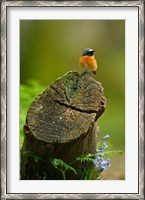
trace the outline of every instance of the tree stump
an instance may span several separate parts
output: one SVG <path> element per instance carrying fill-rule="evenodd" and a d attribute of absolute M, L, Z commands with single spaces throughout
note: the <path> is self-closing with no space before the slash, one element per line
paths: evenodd
<path fill-rule="evenodd" d="M 50 164 L 47 161 L 51 158 L 61 159 L 68 164 L 73 161 L 76 157 L 81 155 L 95 152 L 97 140 L 97 127 L 95 123 L 104 111 L 106 102 L 101 84 L 93 79 L 89 73 L 79 74 L 76 72 L 69 72 L 62 77 L 58 79 L 34 99 L 28 111 L 24 128 L 25 137 L 21 152 L 21 180 L 35 180 L 40 179 L 55 180 L 59 180 L 63 179 L 62 174 Z M 81 161 L 75 163 L 73 167 L 77 170 L 77 174 L 75 174 L 71 171 L 67 172 L 66 177 L 69 180 L 81 179 L 80 178 L 83 172 L 83 167 Z M 37 160 L 30 156 L 26 156 L 24 152 L 32 152 L 42 158 Z"/>

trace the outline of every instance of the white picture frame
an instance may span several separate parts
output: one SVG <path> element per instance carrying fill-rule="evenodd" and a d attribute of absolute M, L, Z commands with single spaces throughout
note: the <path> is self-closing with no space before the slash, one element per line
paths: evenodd
<path fill-rule="evenodd" d="M 144 55 L 144 34 L 143 30 L 144 24 L 144 5 L 143 1 L 74 1 L 8 1 L 1 1 L 1 56 L 2 60 L 1 65 L 1 111 L 2 115 L 1 126 L 1 199 L 41 199 L 70 199 L 74 198 L 83 199 L 116 199 L 120 198 L 129 199 L 144 199 L 144 162 L 143 164 L 144 156 L 144 123 L 143 119 L 144 113 L 144 61 L 143 63 Z M 138 84 L 138 99 L 134 100 L 136 105 L 138 103 L 138 112 L 134 114 L 136 114 L 138 118 L 138 132 L 134 138 L 138 138 L 135 148 L 137 152 L 136 160 L 139 161 L 135 163 L 138 174 L 132 174 L 132 176 L 135 176 L 137 181 L 135 185 L 128 185 L 128 187 L 136 188 L 134 191 L 127 188 L 122 192 L 117 192 L 109 189 L 113 186 L 108 182 L 105 187 L 108 185 L 107 193 L 102 191 L 105 190 L 103 183 L 100 183 L 102 190 L 91 190 L 87 191 L 86 187 L 93 187 L 94 182 L 85 182 L 84 187 L 86 192 L 82 192 L 82 189 L 72 192 L 65 189 L 68 187 L 74 185 L 74 187 L 79 188 L 80 182 L 65 182 L 63 186 L 65 188 L 62 192 L 51 190 L 53 191 L 45 192 L 44 191 L 38 193 L 31 189 L 31 185 L 33 188 L 38 187 L 34 181 L 29 181 L 30 185 L 26 182 L 24 181 L 22 185 L 20 183 L 20 179 L 16 184 L 15 180 L 9 180 L 11 176 L 12 179 L 15 175 L 14 171 L 14 166 L 9 165 L 9 164 L 13 158 L 10 153 L 9 147 L 11 143 L 12 137 L 10 133 L 9 121 L 11 121 L 12 115 L 9 115 L 11 106 L 16 107 L 16 112 L 19 113 L 19 108 L 15 102 L 11 102 L 15 104 L 9 104 L 10 100 L 8 97 L 11 90 L 10 78 L 19 75 L 18 71 L 14 72 L 8 67 L 11 63 L 10 51 L 13 50 L 10 48 L 16 48 L 20 45 L 16 42 L 16 46 L 11 46 L 9 37 L 11 37 L 12 32 L 7 31 L 10 30 L 8 26 L 15 25 L 10 23 L 14 16 L 16 21 L 14 22 L 19 23 L 22 8 L 29 8 L 29 12 L 31 12 L 31 7 L 35 7 L 36 9 L 46 7 L 55 7 L 59 8 L 70 7 L 84 7 L 111 8 L 126 8 L 126 13 L 128 7 L 137 8 L 138 12 L 137 18 L 138 24 L 138 54 L 136 55 L 138 59 Z M 17 7 L 17 11 L 16 15 L 10 15 L 11 9 Z M 60 187 L 62 183 L 52 182 L 53 188 L 56 184 L 56 188 Z M 15 85 L 20 83 L 17 77 L 16 77 Z M 19 58 L 15 63 L 19 68 Z M 15 161 L 18 162 L 19 167 L 19 157 L 17 156 Z M 118 183 L 118 187 L 122 187 L 122 182 Z M 16 35 L 14 37 L 18 37 L 18 31 L 16 31 Z M 43 19 L 43 14 L 37 17 L 39 17 Z M 18 95 L 14 96 L 19 101 Z M 27 189 L 27 184 L 29 185 L 29 192 Z M 133 150 L 131 155 L 134 155 Z M 22 187 L 26 189 L 22 190 Z M 36 16 L 34 13 L 34 18 Z M 29 14 L 27 18 L 29 19 Z M 18 48 L 16 52 L 20 49 Z M 11 188 L 11 193 L 9 188 Z"/>

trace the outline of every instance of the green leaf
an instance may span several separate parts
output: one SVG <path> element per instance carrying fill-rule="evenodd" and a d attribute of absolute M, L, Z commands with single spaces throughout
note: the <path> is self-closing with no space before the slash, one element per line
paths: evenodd
<path fill-rule="evenodd" d="M 119 155 L 124 156 L 124 152 L 119 150 L 112 150 L 104 152 L 105 157 L 106 155 L 109 156 L 107 155 L 111 156 L 121 154 Z"/>
<path fill-rule="evenodd" d="M 78 161 L 84 162 L 89 161 L 87 162 L 91 161 L 92 162 L 94 158 L 95 154 L 84 154 L 86 155 L 82 155 L 78 157 L 76 157 L 77 162 Z"/>
<path fill-rule="evenodd" d="M 29 151 L 25 151 L 24 153 L 23 151 L 23 155 L 28 157 L 32 157 L 35 161 L 36 162 L 40 161 L 38 160 L 44 161 L 40 156 L 33 152 Z"/>
<path fill-rule="evenodd" d="M 58 169 L 58 168 L 62 170 L 63 168 L 63 171 L 67 170 L 71 170 L 72 171 L 76 174 L 77 174 L 76 170 L 72 167 L 66 164 L 63 160 L 59 159 L 50 159 L 50 161 L 55 168 Z"/>

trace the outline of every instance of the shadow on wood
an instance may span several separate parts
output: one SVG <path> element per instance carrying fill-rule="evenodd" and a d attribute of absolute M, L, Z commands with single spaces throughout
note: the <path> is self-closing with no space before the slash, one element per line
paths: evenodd
<path fill-rule="evenodd" d="M 35 98 L 30 107 L 27 114 L 26 123 L 24 126 L 24 130 L 25 136 L 23 146 L 21 150 L 21 179 L 32 180 L 42 179 L 53 180 L 59 180 L 63 179 L 62 174 L 57 170 L 48 162 L 50 158 L 56 158 L 61 159 L 68 164 L 74 160 L 78 156 L 83 154 L 94 153 L 96 149 L 97 137 L 97 132 L 96 121 L 104 111 L 106 102 L 101 84 L 93 79 L 89 73 L 79 74 L 76 72 L 69 72 L 62 77 L 58 79 Z M 77 170 L 77 175 L 70 171 L 66 175 L 66 179 L 71 180 L 80 179 L 83 172 L 83 167 L 81 161 L 75 163 L 73 167 Z M 24 152 L 31 152 L 43 159 L 35 159 L 30 156 L 26 156 Z"/>

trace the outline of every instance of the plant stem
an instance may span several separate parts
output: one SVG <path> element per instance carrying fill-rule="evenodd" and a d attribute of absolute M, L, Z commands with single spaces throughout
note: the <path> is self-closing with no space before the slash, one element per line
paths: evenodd
<path fill-rule="evenodd" d="M 63 179 L 66 180 L 65 171 L 62 171 Z"/>

